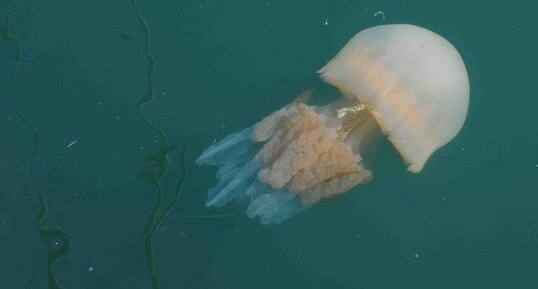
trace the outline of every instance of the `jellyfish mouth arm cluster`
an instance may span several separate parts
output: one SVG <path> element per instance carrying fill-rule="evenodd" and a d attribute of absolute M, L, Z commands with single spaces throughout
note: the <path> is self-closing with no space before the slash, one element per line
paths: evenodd
<path fill-rule="evenodd" d="M 364 168 L 360 154 L 361 146 L 364 142 L 359 136 L 364 135 L 361 130 L 365 128 L 374 129 L 369 123 L 370 116 L 363 106 L 359 105 L 341 103 L 329 105 L 325 107 L 313 107 L 301 103 L 293 104 L 288 109 L 295 112 L 289 117 L 280 121 L 281 125 L 271 137 L 263 146 L 257 155 L 262 159 L 263 167 L 256 176 L 262 183 L 270 185 L 274 190 L 284 189 L 297 194 L 304 204 L 313 204 L 326 197 L 343 193 L 355 185 L 369 181 L 371 177 L 371 172 Z M 259 130 L 268 128 L 264 123 L 272 118 L 270 117 L 255 125 L 254 136 L 259 135 Z M 271 132 L 276 130 L 270 126 Z"/>
<path fill-rule="evenodd" d="M 197 160 L 198 164 L 207 164 L 219 167 L 217 174 L 218 184 L 209 190 L 208 206 L 222 206 L 235 199 L 248 201 L 247 215 L 254 217 L 259 216 L 262 224 L 278 223 L 314 204 L 325 198 L 341 194 L 359 184 L 372 180 L 372 174 L 363 164 L 361 154 L 372 140 L 381 134 L 376 122 L 365 106 L 353 101 L 342 99 L 334 103 L 320 107 L 294 102 L 268 116 L 254 126 L 230 135 L 207 149 Z"/>

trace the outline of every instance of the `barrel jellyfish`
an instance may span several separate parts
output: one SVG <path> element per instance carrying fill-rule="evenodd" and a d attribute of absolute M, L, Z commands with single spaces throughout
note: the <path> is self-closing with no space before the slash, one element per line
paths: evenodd
<path fill-rule="evenodd" d="M 344 193 L 357 185 L 366 183 L 372 179 L 372 172 L 364 162 L 363 156 L 372 140 L 380 136 L 386 136 L 406 164 L 407 170 L 413 173 L 420 172 L 430 156 L 439 148 L 446 144 L 458 134 L 466 118 L 469 100 L 469 81 L 464 63 L 459 53 L 447 40 L 433 32 L 420 27 L 404 24 L 376 26 L 359 32 L 343 47 L 339 53 L 317 72 L 323 81 L 337 89 L 341 95 L 338 99 L 328 104 L 317 106 L 300 99 L 292 102 L 264 118 L 253 126 L 232 134 L 206 149 L 197 160 L 198 165 L 211 165 L 219 167 L 216 176 L 219 182 L 209 190 L 207 206 L 222 206 L 233 200 L 238 200 L 247 205 L 246 214 L 252 218 L 258 217 L 262 224 L 278 223 L 324 199 Z"/>

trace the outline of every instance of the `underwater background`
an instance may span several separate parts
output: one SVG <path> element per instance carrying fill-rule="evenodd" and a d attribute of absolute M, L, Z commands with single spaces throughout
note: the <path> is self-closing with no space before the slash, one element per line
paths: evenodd
<path fill-rule="evenodd" d="M 287 1 L 91 0 L 0 0 L 0 288 L 223 288 L 538 288 L 538 96 L 536 90 L 536 68 L 538 64 L 538 18 L 532 1 Z M 233 205 L 217 209 L 204 207 L 207 191 L 215 182 L 215 168 L 195 166 L 194 160 L 211 142 L 249 126 L 320 82 L 315 73 L 357 32 L 368 27 L 390 23 L 407 23 L 423 26 L 447 38 L 460 52 L 466 64 L 471 84 L 471 101 L 466 125 L 455 139 L 432 156 L 421 174 L 410 174 L 388 140 L 380 143 L 374 165 L 374 180 L 343 195 L 322 202 L 278 225 L 263 226 L 245 216 L 243 206 Z"/>

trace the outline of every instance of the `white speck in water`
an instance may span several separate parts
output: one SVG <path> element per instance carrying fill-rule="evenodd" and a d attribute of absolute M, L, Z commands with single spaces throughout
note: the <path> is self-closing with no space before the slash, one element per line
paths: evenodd
<path fill-rule="evenodd" d="M 126 52 L 128 51 L 124 50 L 122 52 L 124 55 L 128 53 Z"/>
<path fill-rule="evenodd" d="M 463 147 L 460 149 L 463 151 L 466 149 Z"/>
<path fill-rule="evenodd" d="M 442 197 L 442 200 L 445 201 L 446 199 L 446 197 Z"/>
<path fill-rule="evenodd" d="M 88 272 L 93 272 L 94 271 L 94 267 L 89 267 L 88 270 Z"/>
<path fill-rule="evenodd" d="M 144 148 L 144 146 L 139 146 L 139 149 L 143 150 Z"/>
<path fill-rule="evenodd" d="M 6 118 L 9 120 L 11 120 L 11 117 L 9 116 Z M 537 164 L 537 166 L 538 166 L 538 165 Z"/>
<path fill-rule="evenodd" d="M 118 116 L 116 116 L 116 120 L 119 120 L 121 118 Z"/>
<path fill-rule="evenodd" d="M 376 17 L 380 15 L 384 21 L 385 19 L 385 15 L 384 11 L 380 10 L 378 11 L 373 14 L 373 17 Z"/>
<path fill-rule="evenodd" d="M 414 256 L 415 258 L 419 258 L 419 254 L 415 254 Z"/>
<path fill-rule="evenodd" d="M 327 19 L 324 20 L 324 25 L 327 26 L 329 25 L 329 20 Z"/>
<path fill-rule="evenodd" d="M 265 6 L 269 6 L 270 4 L 271 3 L 267 2 L 266 1 Z"/>
<path fill-rule="evenodd" d="M 166 92 L 162 92 L 162 95 L 166 95 Z"/>
<path fill-rule="evenodd" d="M 104 103 L 101 101 L 98 103 L 100 106 L 103 106 Z"/>
<path fill-rule="evenodd" d="M 66 148 L 68 149 L 74 145 L 79 141 L 75 139 L 75 140 L 69 143 Z"/>

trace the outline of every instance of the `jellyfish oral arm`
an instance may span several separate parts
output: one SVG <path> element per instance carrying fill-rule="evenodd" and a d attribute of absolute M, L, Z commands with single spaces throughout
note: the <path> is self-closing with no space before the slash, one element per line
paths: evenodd
<path fill-rule="evenodd" d="M 283 189 L 298 194 L 304 204 L 313 204 L 323 198 L 342 193 L 356 185 L 371 180 L 371 174 L 362 164 L 361 150 L 364 150 L 373 137 L 380 135 L 379 130 L 374 120 L 363 105 L 342 100 L 323 107 L 308 106 L 304 104 L 296 104 L 288 110 L 295 111 L 270 138 L 260 151 L 259 155 L 263 162 L 264 167 L 258 172 L 258 177 L 262 183 L 268 184 L 275 190 Z M 271 119 L 271 116 L 255 126 L 255 130 L 260 127 L 266 127 L 264 122 Z"/>
<path fill-rule="evenodd" d="M 219 166 L 217 174 L 218 184 L 210 190 L 207 206 L 221 206 L 235 199 L 246 199 L 250 203 L 246 213 L 252 217 L 259 216 L 262 223 L 277 223 L 321 200 L 347 191 L 358 184 L 365 183 L 372 179 L 372 173 L 363 166 L 361 154 L 375 138 L 381 135 L 379 128 L 365 106 L 355 102 L 342 99 L 334 103 L 320 107 L 294 102 L 268 116 L 252 127 L 229 136 L 207 149 L 198 160 L 198 164 L 209 164 Z M 255 147 L 258 143 L 262 145 L 258 151 Z"/>

